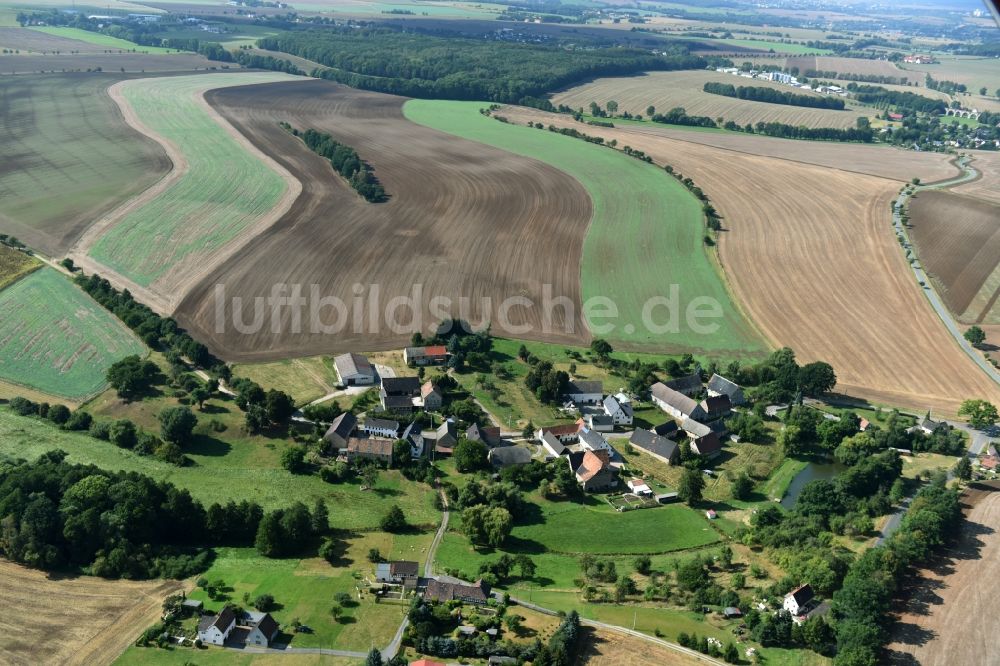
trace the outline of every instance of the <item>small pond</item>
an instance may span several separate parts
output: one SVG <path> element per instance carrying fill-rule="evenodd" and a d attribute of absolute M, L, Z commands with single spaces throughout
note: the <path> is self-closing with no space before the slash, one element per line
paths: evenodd
<path fill-rule="evenodd" d="M 847 467 L 837 462 L 811 462 L 794 477 L 780 503 L 783 508 L 791 510 L 794 506 L 805 485 L 812 481 L 832 479 Z"/>

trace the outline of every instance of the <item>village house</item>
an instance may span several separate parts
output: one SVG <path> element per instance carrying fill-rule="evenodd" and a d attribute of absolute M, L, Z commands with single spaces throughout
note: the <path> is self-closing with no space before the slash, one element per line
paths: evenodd
<path fill-rule="evenodd" d="M 405 584 L 408 580 L 412 580 L 414 584 L 419 575 L 419 567 L 417 562 L 406 561 L 377 562 L 375 578 L 378 582 L 398 584 Z"/>
<path fill-rule="evenodd" d="M 477 424 L 473 424 L 466 430 L 465 435 L 466 439 L 482 443 L 489 448 L 494 448 L 502 445 L 501 430 L 498 426 L 480 426 Z"/>
<path fill-rule="evenodd" d="M 641 429 L 636 429 L 632 434 L 629 440 L 631 444 L 668 465 L 676 464 L 679 457 L 679 448 L 676 442 L 647 430 Z"/>
<path fill-rule="evenodd" d="M 721 453 L 723 446 L 719 436 L 714 431 L 708 434 L 691 441 L 690 445 L 692 453 L 708 458 L 713 458 L 717 456 Z"/>
<path fill-rule="evenodd" d="M 213 616 L 205 616 L 199 621 L 198 630 L 198 637 L 203 643 L 220 646 L 224 644 L 235 627 L 236 619 L 235 613 L 230 606 L 226 606 L 217 614 Z"/>
<path fill-rule="evenodd" d="M 666 387 L 690 397 L 697 395 L 702 389 L 702 382 L 700 374 L 696 371 L 690 375 L 667 381 L 663 383 Z"/>
<path fill-rule="evenodd" d="M 371 438 L 357 438 L 353 437 L 348 440 L 346 451 L 346 456 L 349 462 L 359 459 L 373 460 L 391 465 L 394 439 Z"/>
<path fill-rule="evenodd" d="M 405 441 L 410 445 L 412 459 L 418 459 L 423 455 L 425 447 L 425 439 L 420 428 L 415 422 L 411 422 L 406 428 L 400 438 Z"/>
<path fill-rule="evenodd" d="M 563 455 L 567 451 L 566 447 L 556 436 L 549 432 L 544 431 L 539 438 L 543 447 L 549 456 L 553 458 L 557 458 Z"/>
<path fill-rule="evenodd" d="M 745 404 L 746 400 L 743 390 L 740 386 L 726 378 L 718 374 L 713 374 L 706 386 L 706 392 L 709 397 L 727 396 L 732 406 L 739 406 Z"/>
<path fill-rule="evenodd" d="M 435 385 L 432 381 L 427 381 L 421 386 L 420 395 L 423 408 L 427 411 L 439 411 L 443 405 L 444 395 L 440 388 Z"/>
<path fill-rule="evenodd" d="M 428 582 L 424 595 L 425 600 L 448 602 L 455 600 L 476 605 L 485 605 L 490 598 L 491 586 L 481 579 L 472 584 L 447 582 L 434 579 Z"/>
<path fill-rule="evenodd" d="M 348 353 L 334 357 L 334 365 L 339 385 L 346 386 L 362 386 L 373 385 L 375 381 L 375 370 L 365 355 L 354 353 Z"/>
<path fill-rule="evenodd" d="M 606 450 L 588 451 L 570 454 L 568 458 L 570 467 L 584 492 L 594 492 L 606 490 L 617 485 L 616 471 L 610 466 L 610 455 Z"/>
<path fill-rule="evenodd" d="M 256 611 L 246 611 L 242 619 L 238 623 L 231 636 L 230 640 L 239 644 L 269 647 L 279 632 L 279 625 L 270 614 Z"/>
<path fill-rule="evenodd" d="M 669 387 L 665 383 L 657 382 L 650 390 L 652 400 L 661 410 L 677 419 L 693 418 L 697 419 L 705 417 L 704 410 L 696 401 L 683 393 Z"/>
<path fill-rule="evenodd" d="M 328 447 L 335 450 L 346 448 L 347 442 L 355 430 L 357 423 L 356 417 L 351 412 L 345 412 L 334 419 L 323 438 Z"/>
<path fill-rule="evenodd" d="M 542 427 L 536 433 L 536 438 L 541 440 L 546 433 L 550 434 L 563 444 L 571 444 L 577 442 L 579 439 L 580 426 L 576 423 L 572 424 L 568 424 Z"/>
<path fill-rule="evenodd" d="M 385 411 L 406 415 L 412 413 L 415 402 L 419 402 L 419 397 L 421 393 L 421 384 L 419 379 L 415 377 L 394 377 L 382 379 L 380 390 L 380 404 Z"/>
<path fill-rule="evenodd" d="M 731 414 L 731 403 L 728 396 L 723 395 L 705 398 L 699 405 L 704 414 L 703 418 L 707 421 L 711 421 L 727 417 Z"/>
<path fill-rule="evenodd" d="M 793 616 L 797 616 L 803 614 L 809 605 L 815 598 L 814 592 L 809 584 L 805 584 L 793 590 L 784 597 L 783 608 Z"/>
<path fill-rule="evenodd" d="M 520 446 L 507 446 L 505 447 L 498 447 L 490 449 L 488 453 L 488 460 L 495 468 L 502 468 L 530 463 L 532 456 L 529 450 Z"/>
<path fill-rule="evenodd" d="M 603 395 L 603 387 L 601 381 L 585 381 L 575 380 L 567 383 L 563 395 L 570 401 L 578 405 L 595 405 L 601 402 Z"/>
<path fill-rule="evenodd" d="M 458 442 L 457 429 L 454 420 L 448 418 L 436 431 L 436 446 L 439 450 L 442 448 L 453 449 Z"/>
<path fill-rule="evenodd" d="M 445 346 L 426 346 L 422 347 L 408 347 L 404 349 L 404 360 L 408 366 L 418 366 L 441 365 L 448 362 L 449 354 Z"/>
<path fill-rule="evenodd" d="M 366 418 L 361 430 L 368 436 L 389 438 L 394 440 L 398 437 L 400 426 L 399 422 L 392 420 L 376 418 Z"/>
<path fill-rule="evenodd" d="M 579 438 L 581 445 L 585 450 L 596 451 L 602 450 L 612 454 L 613 449 L 601 433 L 595 431 L 584 427 L 579 433 Z"/>
<path fill-rule="evenodd" d="M 921 431 L 929 435 L 946 426 L 946 423 L 932 420 L 929 414 L 920 420 L 916 427 Z"/>
<path fill-rule="evenodd" d="M 712 432 L 712 428 L 705 424 L 690 418 L 682 420 L 681 428 L 687 435 L 692 440 L 700 438 L 708 435 Z"/>
<path fill-rule="evenodd" d="M 585 427 L 598 432 L 614 432 L 614 423 L 613 418 L 605 414 L 587 414 L 576 422 L 581 428 Z"/>
<path fill-rule="evenodd" d="M 625 426 L 632 425 L 633 421 L 633 409 L 629 403 L 621 401 L 619 396 L 614 396 L 608 395 L 603 402 L 603 408 L 606 415 L 611 418 L 613 424 L 619 426 Z"/>

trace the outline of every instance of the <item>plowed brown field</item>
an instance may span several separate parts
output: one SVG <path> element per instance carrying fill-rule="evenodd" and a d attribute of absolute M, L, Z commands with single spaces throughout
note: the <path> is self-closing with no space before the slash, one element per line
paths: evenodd
<path fill-rule="evenodd" d="M 1000 264 L 1000 205 L 966 196 L 943 191 L 924 191 L 917 194 L 909 204 L 912 237 L 919 257 L 928 273 L 936 281 L 939 292 L 952 313 L 966 323 L 982 322 L 993 308 L 1000 285 L 995 285 L 990 278 Z"/>
<path fill-rule="evenodd" d="M 971 165 L 980 172 L 981 177 L 974 181 L 951 188 L 953 192 L 964 194 L 1000 203 L 1000 152 L 992 151 L 974 151 L 967 152 L 973 158 Z"/>
<path fill-rule="evenodd" d="M 59 578 L 0 559 L 0 603 L 9 611 L 0 616 L 0 663 L 12 666 L 33 666 L 39 664 L 86 665 L 111 663 L 149 626 L 159 619 L 163 598 L 182 589 L 178 581 L 112 581 L 86 576 Z"/>
<path fill-rule="evenodd" d="M 539 308 L 510 310 L 511 325 L 531 324 L 537 339 L 576 343 L 589 339 L 580 317 L 580 262 L 583 239 L 592 213 L 589 195 L 577 181 L 544 164 L 412 124 L 401 116 L 403 98 L 355 90 L 320 80 L 315 80 L 212 91 L 206 97 L 210 104 L 260 149 L 271 155 L 303 183 L 303 192 L 289 212 L 190 292 L 175 315 L 214 351 L 231 360 L 271 359 L 359 349 L 397 349 L 410 339 L 406 325 L 394 333 L 377 312 L 375 328 L 368 323 L 373 307 L 357 318 L 353 312 L 353 285 L 378 286 L 381 311 L 392 297 L 410 294 L 412 286 L 422 284 L 421 313 L 425 330 L 439 318 L 429 307 L 430 297 L 453 298 L 452 315 L 462 315 L 459 297 L 470 299 L 463 317 L 474 323 L 489 320 L 497 334 L 505 331 L 497 315 L 501 299 L 515 294 L 541 302 L 543 284 L 550 283 L 555 296 L 567 296 L 576 306 L 575 335 L 562 334 L 563 308 L 555 308 L 555 333 L 542 333 Z M 236 332 L 228 311 L 223 332 L 216 328 L 215 285 L 225 285 L 228 306 L 232 297 L 267 297 L 275 283 L 302 285 L 307 299 L 314 283 L 322 297 L 339 297 L 348 307 L 346 324 L 336 335 L 314 330 L 305 316 L 298 334 L 286 319 L 276 334 L 268 324 L 250 335 Z M 371 204 L 359 198 L 325 162 L 277 125 L 279 121 L 327 132 L 356 149 L 372 165 L 391 198 L 387 203 Z M 337 318 L 331 309 L 325 310 L 323 324 L 333 325 Z M 409 325 L 410 311 L 402 308 L 398 321 Z M 250 309 L 244 307 L 244 321 L 252 320 Z"/>
<path fill-rule="evenodd" d="M 659 164 L 669 164 L 703 188 L 723 215 L 726 230 L 720 243 L 720 257 L 736 297 L 751 319 L 774 344 L 791 346 L 803 361 L 826 360 L 835 367 L 839 380 L 837 390 L 886 404 L 955 412 L 961 400 L 975 395 L 1000 403 L 1000 389 L 962 352 L 928 304 L 908 267 L 891 227 L 889 203 L 899 189 L 900 182 L 778 159 L 749 155 L 651 135 L 626 128 L 609 129 L 579 125 L 580 130 L 642 149 Z M 568 117 L 531 110 L 508 108 L 501 112 L 513 122 L 538 121 L 560 125 L 576 124 Z"/>
<path fill-rule="evenodd" d="M 1000 590 L 1000 511 L 1000 490 L 994 485 L 977 484 L 966 490 L 963 499 L 965 520 L 958 541 L 929 567 L 919 572 L 917 580 L 906 585 L 911 591 L 894 629 L 892 642 L 888 647 L 890 664 L 932 666 L 950 666 L 959 664 L 971 666 L 989 666 L 997 663 L 996 638 L 996 600 Z"/>

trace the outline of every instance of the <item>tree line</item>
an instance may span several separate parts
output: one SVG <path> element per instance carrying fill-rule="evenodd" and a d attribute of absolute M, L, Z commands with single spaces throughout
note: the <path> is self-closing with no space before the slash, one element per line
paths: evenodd
<path fill-rule="evenodd" d="M 715 82 L 706 82 L 703 87 L 703 92 L 746 100 L 812 108 L 842 110 L 846 107 L 843 99 L 829 96 L 821 97 L 786 92 L 763 86 L 741 86 L 737 87 L 727 83 Z"/>
<path fill-rule="evenodd" d="M 894 91 L 878 86 L 859 84 L 853 82 L 848 84 L 847 88 L 859 102 L 880 106 L 891 105 L 900 109 L 906 109 L 916 112 L 936 114 L 944 114 L 947 108 L 946 104 L 943 100 L 933 99 L 914 93 L 906 91 Z"/>
<path fill-rule="evenodd" d="M 303 141 L 312 151 L 328 160 L 331 165 L 366 201 L 374 203 L 386 201 L 388 197 L 382 185 L 375 176 L 372 167 L 360 157 L 355 149 L 337 141 L 329 134 L 319 132 L 311 128 L 301 132 L 286 122 L 280 122 L 281 127 Z"/>

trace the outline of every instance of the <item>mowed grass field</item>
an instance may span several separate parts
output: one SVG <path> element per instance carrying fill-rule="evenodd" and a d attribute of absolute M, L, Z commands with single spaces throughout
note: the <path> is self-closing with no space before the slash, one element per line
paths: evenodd
<path fill-rule="evenodd" d="M 0 559 L 0 598 L 8 608 L 23 608 L 23 612 L 6 613 L 0 619 L 0 629 L 4 637 L 0 642 L 0 663 L 10 666 L 33 666 L 37 664 L 91 665 L 111 663 L 146 628 L 159 618 L 163 598 L 182 589 L 178 581 L 141 581 L 107 580 L 86 576 L 62 576 L 31 569 Z"/>
<path fill-rule="evenodd" d="M 152 46 L 143 46 L 130 41 L 103 34 L 77 28 L 46 26 L 36 26 L 28 29 L 59 37 L 77 40 L 103 47 L 112 50 L 129 51 L 154 54 L 179 53 L 179 50 Z"/>
<path fill-rule="evenodd" d="M 227 74 L 135 80 L 124 85 L 120 93 L 139 121 L 150 131 L 176 148 L 184 166 L 174 163 L 177 177 L 167 187 L 113 223 L 88 250 L 92 258 L 142 286 L 149 286 L 171 272 L 179 280 L 210 261 L 213 254 L 272 211 L 290 189 L 280 173 L 253 154 L 210 114 L 197 98 L 207 89 L 288 80 L 288 75 L 273 73 Z"/>
<path fill-rule="evenodd" d="M 145 353 L 146 348 L 124 325 L 66 278 L 52 269 L 43 268 L 0 291 L 0 379 L 34 388 L 44 392 L 73 399 L 79 399 L 98 392 L 106 385 L 105 374 L 110 365 L 128 355 Z"/>
<path fill-rule="evenodd" d="M 0 244 L 0 290 L 16 281 L 31 272 L 42 266 L 41 262 L 27 254 Z"/>
<path fill-rule="evenodd" d="M 734 353 L 751 353 L 763 350 L 763 344 L 733 304 L 722 278 L 711 263 L 702 239 L 705 231 L 699 202 L 682 185 L 661 170 L 613 150 L 542 130 L 502 123 L 478 113 L 482 103 L 412 100 L 403 107 L 405 116 L 416 123 L 542 161 L 572 176 L 585 187 L 593 202 L 593 217 L 584 242 L 581 272 L 583 302 L 604 296 L 617 306 L 618 319 L 587 317 L 592 334 L 637 347 L 654 346 L 663 351 L 682 349 Z M 669 296 L 674 285 L 680 295 L 675 330 L 656 334 L 643 325 L 643 307 L 652 298 Z M 712 321 L 714 333 L 700 334 L 683 313 L 695 298 L 717 303 L 723 316 Z M 652 321 L 660 326 L 669 324 L 663 308 L 652 309 Z"/>
<path fill-rule="evenodd" d="M 847 128 L 856 126 L 856 118 L 867 115 L 865 111 L 848 108 L 840 110 L 810 108 L 737 99 L 704 92 L 703 87 L 706 82 L 715 82 L 739 86 L 763 87 L 818 98 L 823 96 L 769 81 L 744 78 L 713 71 L 700 70 L 672 72 L 650 72 L 639 76 L 599 78 L 555 94 L 552 99 L 553 104 L 565 104 L 574 109 L 588 110 L 591 102 L 596 102 L 604 108 L 609 100 L 617 101 L 620 111 L 647 116 L 646 108 L 652 104 L 660 114 L 681 106 L 690 115 L 731 120 L 743 125 L 761 122 L 780 122 L 798 126 Z"/>
<path fill-rule="evenodd" d="M 116 205 L 147 188 L 166 173 L 171 163 L 158 145 L 127 126 L 106 91 L 108 86 L 121 79 L 119 75 L 92 73 L 0 77 L 0 143 L 3 147 L 3 158 L 0 162 L 0 230 L 16 236 L 29 245 L 52 256 L 58 256 L 68 249 L 87 226 Z"/>

